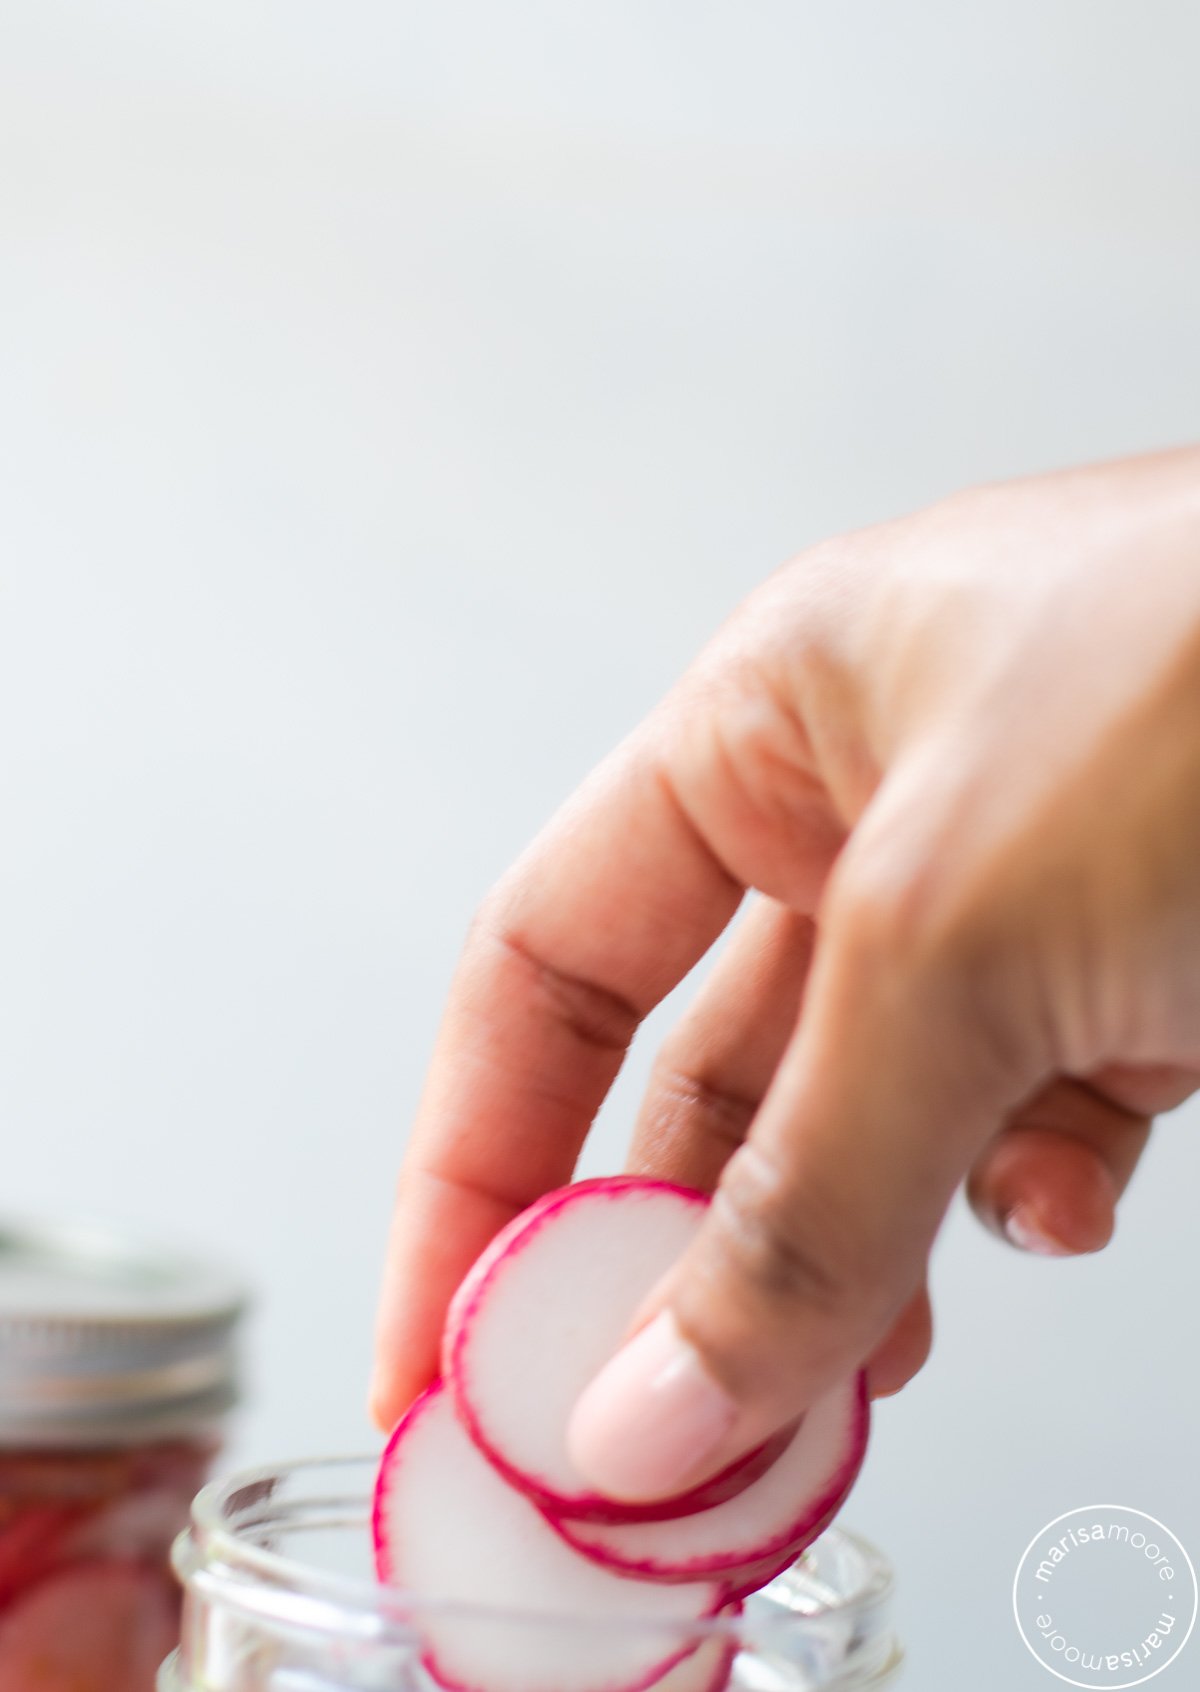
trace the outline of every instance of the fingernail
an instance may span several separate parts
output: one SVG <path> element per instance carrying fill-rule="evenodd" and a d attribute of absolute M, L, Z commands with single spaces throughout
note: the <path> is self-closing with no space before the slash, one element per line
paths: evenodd
<path fill-rule="evenodd" d="M 1037 1255 L 1051 1257 L 1070 1257 L 1078 1254 L 1075 1250 L 1052 1234 L 1041 1225 L 1028 1205 L 1018 1205 L 1004 1220 L 1004 1232 L 1009 1241 L 1019 1249 Z"/>
<path fill-rule="evenodd" d="M 738 1418 L 738 1407 L 705 1368 L 698 1353 L 682 1335 L 672 1314 L 666 1310 L 647 1325 L 612 1359 L 584 1391 L 574 1410 L 568 1433 L 569 1455 L 586 1479 L 601 1492 L 618 1499 L 641 1500 L 672 1494 L 702 1472 L 706 1461 L 728 1438 Z"/>

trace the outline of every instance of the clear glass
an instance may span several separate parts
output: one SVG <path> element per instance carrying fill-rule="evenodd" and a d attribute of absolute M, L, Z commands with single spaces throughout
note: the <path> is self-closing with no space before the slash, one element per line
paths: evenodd
<path fill-rule="evenodd" d="M 213 1452 L 213 1439 L 205 1437 L 98 1449 L 0 1449 L 0 1687 L 6 1692 L 49 1692 L 62 1687 L 83 1692 L 154 1692 L 157 1666 L 179 1638 L 179 1593 L 169 1562 L 171 1544 L 188 1519 L 190 1502 L 205 1478 Z"/>
<path fill-rule="evenodd" d="M 421 1663 L 423 1623 L 450 1618 L 483 1640 L 518 1637 L 535 1654 L 539 1641 L 568 1639 L 584 1661 L 597 1624 L 539 1614 L 532 1594 L 529 1612 L 500 1614 L 482 1607 L 420 1605 L 372 1580 L 369 1529 L 374 1460 L 354 1458 L 257 1470 L 205 1488 L 194 1504 L 191 1529 L 176 1542 L 175 1562 L 186 1592 L 182 1646 L 160 1671 L 159 1692 L 437 1692 Z M 892 1684 L 900 1654 L 891 1626 L 891 1571 L 874 1548 L 843 1530 L 829 1530 L 786 1575 L 746 1602 L 742 1615 L 682 1627 L 639 1619 L 632 1610 L 627 1626 L 631 1637 L 645 1635 L 662 1645 L 662 1660 L 720 1637 L 735 1651 L 728 1692 L 866 1692 Z"/>

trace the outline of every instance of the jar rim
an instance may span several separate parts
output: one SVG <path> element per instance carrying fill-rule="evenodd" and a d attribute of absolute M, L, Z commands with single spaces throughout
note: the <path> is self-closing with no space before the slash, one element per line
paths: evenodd
<path fill-rule="evenodd" d="M 269 1505 L 285 1487 L 321 1476 L 345 1478 L 345 1487 L 320 1500 L 327 1510 L 344 1513 L 341 1520 L 360 1519 L 369 1497 L 362 1482 L 375 1474 L 378 1458 L 358 1455 L 257 1466 L 208 1483 L 193 1500 L 191 1525 L 176 1541 L 172 1560 L 183 1583 L 261 1619 L 302 1622 L 319 1629 L 322 1623 L 371 1638 L 398 1626 L 408 1633 L 421 1615 L 456 1615 L 528 1627 L 541 1624 L 585 1630 L 613 1624 L 538 1608 L 503 1608 L 458 1599 L 418 1599 L 401 1588 L 321 1569 L 256 1542 L 249 1535 L 299 1515 L 300 1503 L 272 1515 Z M 844 1528 L 830 1528 L 817 1543 L 859 1562 L 863 1575 L 851 1591 L 839 1593 L 826 1585 L 822 1603 L 787 1613 L 791 1625 L 854 1616 L 861 1624 L 881 1626 L 893 1595 L 894 1579 L 891 1565 L 871 1543 Z M 741 1638 L 740 1618 L 723 1614 L 687 1623 L 639 1614 L 632 1608 L 620 1625 L 666 1636 Z"/>

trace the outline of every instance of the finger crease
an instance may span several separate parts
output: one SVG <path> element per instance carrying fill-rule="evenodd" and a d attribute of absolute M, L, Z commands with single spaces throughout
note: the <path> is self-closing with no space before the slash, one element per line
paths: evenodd
<path fill-rule="evenodd" d="M 1112 1096 L 1091 1080 L 1085 1077 L 1072 1077 L 1072 1084 L 1112 1115 L 1118 1118 L 1119 1125 L 1134 1127 L 1140 1129 L 1145 1127 L 1154 1113 L 1140 1113 Z"/>
<path fill-rule="evenodd" d="M 509 956 L 523 966 L 554 1017 L 571 1035 L 585 1045 L 607 1052 L 625 1052 L 643 1016 L 629 999 L 594 982 L 551 965 L 511 933 L 496 931 L 493 937 Z"/>
<path fill-rule="evenodd" d="M 659 1089 L 659 1096 L 664 1106 L 671 1107 L 671 1114 L 679 1112 L 695 1113 L 703 1119 L 705 1129 L 716 1139 L 735 1149 L 740 1148 L 760 1102 L 748 1096 L 706 1081 L 699 1076 L 678 1070 L 664 1072 Z"/>
<path fill-rule="evenodd" d="M 406 1181 L 415 1177 L 458 1194 L 464 1194 L 489 1204 L 515 1212 L 522 1210 L 530 1201 L 530 1195 L 526 1188 L 516 1183 L 509 1187 L 477 1178 L 466 1178 L 442 1173 L 427 1165 L 415 1165 L 411 1168 L 402 1171 L 402 1180 Z"/>

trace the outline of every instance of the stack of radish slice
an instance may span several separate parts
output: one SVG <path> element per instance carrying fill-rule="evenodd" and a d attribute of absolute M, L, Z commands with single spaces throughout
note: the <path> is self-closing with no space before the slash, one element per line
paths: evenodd
<path fill-rule="evenodd" d="M 857 1474 L 866 1447 L 868 1414 L 864 1380 L 856 1378 L 818 1400 L 797 1425 L 685 1495 L 647 1505 L 622 1504 L 594 1493 L 571 1462 L 565 1437 L 571 1412 L 583 1389 L 620 1346 L 646 1297 L 692 1239 L 708 1201 L 700 1194 L 661 1182 L 618 1177 L 580 1183 L 542 1197 L 498 1235 L 465 1279 L 447 1317 L 442 1378 L 414 1404 L 397 1427 L 382 1458 L 373 1513 L 379 1578 L 402 1587 L 420 1603 L 425 1667 L 450 1692 L 715 1692 L 728 1680 L 728 1636 L 703 1625 L 781 1572 L 829 1524 Z"/>

